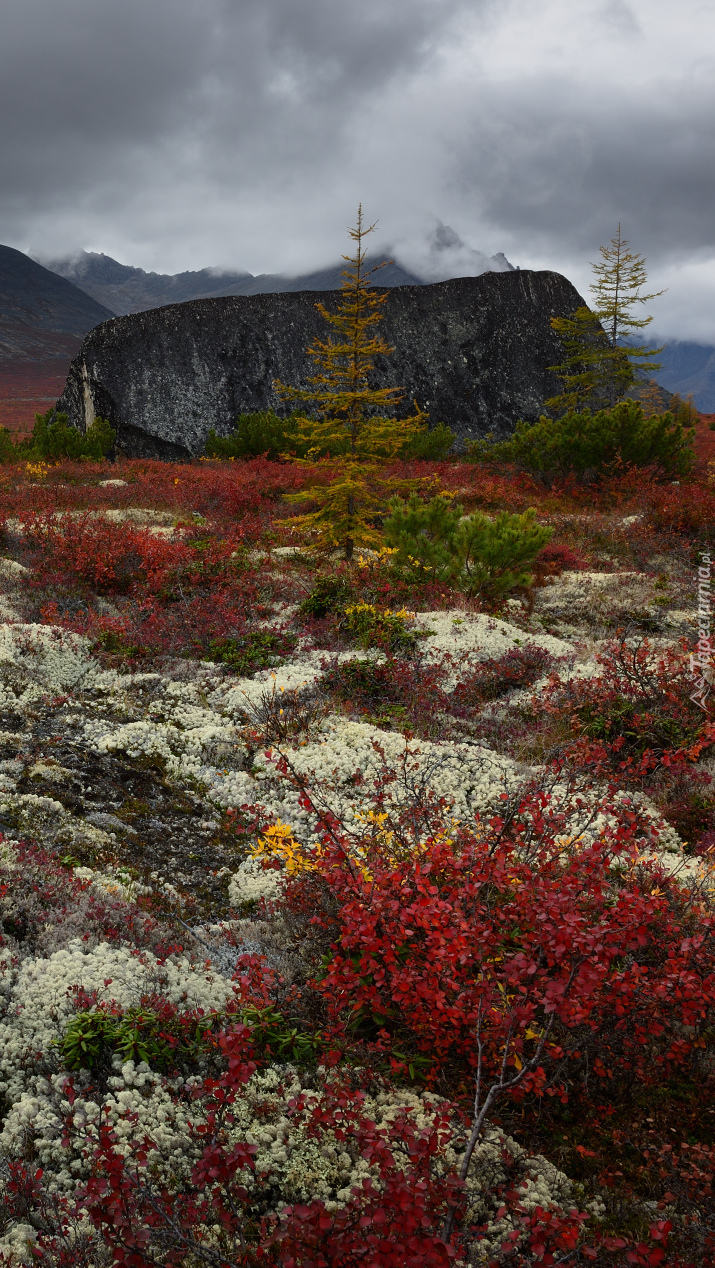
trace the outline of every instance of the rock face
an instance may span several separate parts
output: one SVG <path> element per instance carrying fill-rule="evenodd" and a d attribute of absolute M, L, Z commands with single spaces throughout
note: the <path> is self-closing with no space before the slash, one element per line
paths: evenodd
<path fill-rule="evenodd" d="M 73 363 L 59 405 L 82 430 L 98 415 L 109 419 L 117 430 L 119 446 L 126 455 L 182 459 L 202 452 L 209 429 L 228 434 L 240 413 L 281 406 L 273 386 L 275 378 L 292 385 L 304 385 L 314 368 L 304 349 L 330 332 L 315 306 L 317 300 L 337 305 L 338 299 L 314 291 L 199 300 L 117 318 L 91 330 Z M 374 386 L 404 386 L 406 414 L 415 398 L 434 423 L 445 422 L 462 438 L 509 434 L 518 418 L 537 418 L 546 397 L 558 390 L 558 382 L 547 368 L 561 358 L 561 346 L 550 327 L 550 317 L 570 314 L 584 302 L 570 282 L 558 273 L 519 270 L 389 290 L 382 329 L 395 352 L 375 364 Z"/>

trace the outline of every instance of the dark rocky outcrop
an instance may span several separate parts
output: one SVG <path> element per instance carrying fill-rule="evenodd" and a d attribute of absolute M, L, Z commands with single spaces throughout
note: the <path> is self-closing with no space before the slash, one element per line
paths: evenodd
<path fill-rule="evenodd" d="M 241 412 L 280 406 L 273 384 L 276 377 L 292 385 L 304 384 L 314 367 L 304 351 L 313 340 L 326 334 L 326 324 L 314 305 L 326 295 L 304 292 L 199 300 L 117 318 L 91 330 L 73 363 L 59 405 L 82 430 L 98 413 L 116 426 L 120 448 L 129 456 L 184 457 L 201 453 L 210 427 L 226 435 Z M 535 418 L 558 385 L 548 368 L 558 360 L 562 350 L 550 326 L 550 317 L 571 313 L 584 302 L 569 281 L 557 273 L 521 270 L 389 290 L 382 331 L 395 349 L 392 357 L 380 359 L 373 372 L 375 385 L 402 385 L 407 393 L 406 411 L 414 397 L 435 422 L 444 421 L 462 438 L 509 433 L 519 417 Z"/>

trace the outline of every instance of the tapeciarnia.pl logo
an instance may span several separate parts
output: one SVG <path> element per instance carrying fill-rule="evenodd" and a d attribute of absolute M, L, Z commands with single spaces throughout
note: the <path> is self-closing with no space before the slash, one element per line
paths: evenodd
<path fill-rule="evenodd" d="M 695 684 L 695 689 L 690 698 L 703 710 L 708 711 L 707 701 L 711 688 L 707 673 L 713 657 L 711 630 L 711 554 L 703 552 L 700 557 L 700 562 L 696 576 L 698 603 L 697 609 L 698 623 L 698 639 L 695 651 L 691 654 L 689 659 L 691 676 Z"/>

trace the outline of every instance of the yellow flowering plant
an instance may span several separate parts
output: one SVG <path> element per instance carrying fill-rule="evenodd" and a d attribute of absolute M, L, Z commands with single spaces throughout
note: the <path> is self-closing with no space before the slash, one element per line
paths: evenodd
<path fill-rule="evenodd" d="M 289 876 L 293 876 L 302 871 L 315 870 L 321 853 L 319 844 L 309 849 L 296 840 L 291 826 L 278 820 L 275 824 L 271 825 L 251 848 L 251 857 L 280 862 Z"/>
<path fill-rule="evenodd" d="M 360 602 L 344 608 L 341 624 L 341 628 L 365 648 L 377 647 L 392 652 L 398 650 L 407 650 L 414 647 L 418 636 L 408 628 L 407 623 L 414 615 L 405 609 L 396 610 L 380 609 L 372 604 Z"/>

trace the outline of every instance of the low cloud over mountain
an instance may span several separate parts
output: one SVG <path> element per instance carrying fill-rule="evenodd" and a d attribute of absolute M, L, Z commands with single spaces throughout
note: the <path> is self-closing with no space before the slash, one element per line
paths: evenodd
<path fill-rule="evenodd" d="M 233 272 L 209 268 L 172 275 L 154 273 L 120 263 L 105 254 L 81 252 L 64 259 L 44 261 L 48 267 L 118 314 L 137 312 L 168 304 L 194 299 L 223 296 L 339 289 L 344 265 L 339 263 L 324 269 L 292 276 L 281 274 L 253 275 L 247 272 Z M 375 284 L 388 287 L 435 282 L 461 276 L 477 276 L 483 273 L 510 271 L 513 267 L 502 253 L 491 257 L 470 247 L 448 226 L 437 221 L 429 234 L 415 235 L 387 253 L 377 252 L 373 257 L 375 263 L 385 262 L 374 277 Z"/>
<path fill-rule="evenodd" d="M 715 343 L 715 161 L 713 47 L 715 12 L 700 0 L 542 0 L 509 0 L 363 0 L 359 7 L 322 0 L 125 0 L 121 5 L 82 0 L 5 0 L 0 18 L 0 213 L 5 241 L 20 249 L 64 258 L 79 249 L 98 252 L 168 276 L 203 268 L 207 261 L 236 273 L 296 275 L 326 268 L 338 259 L 361 198 L 368 218 L 380 218 L 383 250 L 410 242 L 432 210 L 488 257 L 501 250 L 523 268 L 556 268 L 586 293 L 591 262 L 621 222 L 624 234 L 647 258 L 653 290 L 668 289 L 655 310 L 656 325 L 670 338 Z M 417 268 L 406 251 L 399 261 L 411 272 Z"/>

